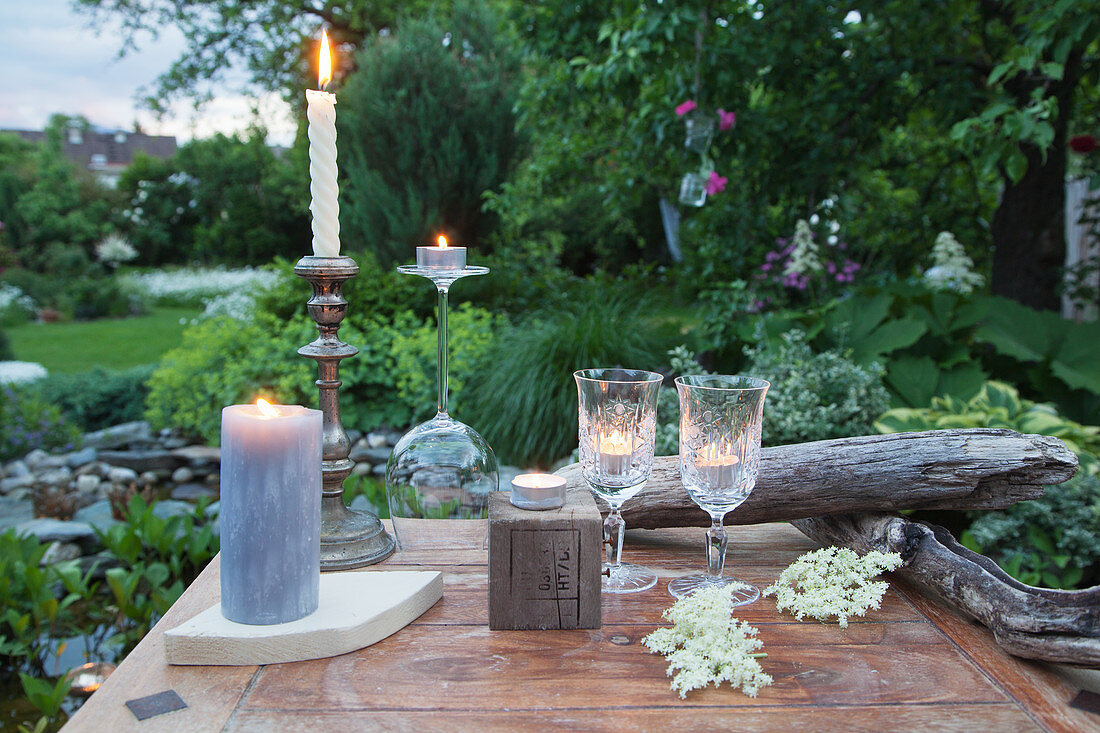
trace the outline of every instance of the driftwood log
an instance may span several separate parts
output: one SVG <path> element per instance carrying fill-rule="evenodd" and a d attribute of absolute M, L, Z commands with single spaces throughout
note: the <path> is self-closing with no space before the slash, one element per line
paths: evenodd
<path fill-rule="evenodd" d="M 1000 569 L 993 561 L 962 546 L 943 528 L 884 514 L 848 514 L 797 520 L 790 522 L 806 535 L 824 545 L 845 546 L 862 553 L 874 550 L 900 553 L 906 562 L 896 573 L 991 628 L 998 643 L 1009 652 L 1020 657 L 1092 666 L 1100 665 L 1100 585 L 1073 592 L 1032 587 L 1019 582 Z"/>
<path fill-rule="evenodd" d="M 726 524 L 751 524 L 813 517 L 826 514 L 913 509 L 997 509 L 1043 495 L 1043 486 L 1064 482 L 1077 471 L 1077 457 L 1057 438 L 980 428 L 856 437 L 763 449 L 758 481 L 749 499 L 726 517 Z M 692 502 L 681 485 L 677 456 L 656 458 L 650 480 L 642 494 L 624 505 L 623 515 L 627 528 L 652 528 L 709 525 L 709 516 Z M 559 470 L 572 488 L 585 488 L 578 463 Z"/>
<path fill-rule="evenodd" d="M 1077 471 L 1077 457 L 1057 438 L 990 429 L 965 429 L 851 438 L 764 449 L 756 488 L 747 500 L 726 517 L 726 524 L 748 524 L 786 520 L 822 545 L 842 545 L 863 553 L 872 550 L 899 552 L 906 562 L 896 573 L 989 627 L 1006 651 L 1021 657 L 1092 666 L 1100 665 L 1100 586 L 1078 591 L 1061 591 L 1030 587 L 1015 580 L 988 558 L 961 547 L 946 530 L 884 513 L 908 509 L 996 509 L 1041 496 L 1045 485 L 1064 482 Z M 680 481 L 677 457 L 657 458 L 647 489 L 624 506 L 623 515 L 629 529 L 709 525 L 709 516 L 690 500 Z M 585 486 L 576 464 L 560 471 L 577 490 Z"/>

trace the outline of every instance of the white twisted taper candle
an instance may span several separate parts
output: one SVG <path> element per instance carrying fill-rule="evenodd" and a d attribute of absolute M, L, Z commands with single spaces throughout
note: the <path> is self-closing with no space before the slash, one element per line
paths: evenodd
<path fill-rule="evenodd" d="M 313 239 L 312 244 L 314 256 L 323 257 L 337 257 L 340 253 L 336 131 L 335 94 L 314 90 L 306 90 L 309 149 L 309 163 Z"/>

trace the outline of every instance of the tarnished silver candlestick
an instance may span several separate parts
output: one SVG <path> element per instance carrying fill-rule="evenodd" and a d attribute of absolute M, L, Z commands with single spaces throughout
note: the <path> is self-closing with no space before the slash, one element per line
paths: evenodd
<path fill-rule="evenodd" d="M 339 394 L 339 360 L 358 354 L 358 349 L 339 340 L 337 332 L 347 310 L 347 301 L 341 294 L 342 284 L 359 273 L 359 266 L 348 256 L 328 257 L 305 256 L 295 266 L 295 274 L 311 282 L 313 293 L 307 304 L 308 313 L 318 326 L 320 338 L 298 350 L 299 354 L 317 361 L 319 370 L 319 406 L 323 414 L 322 510 L 321 523 L 321 571 L 343 570 L 376 563 L 390 556 L 396 547 L 393 538 L 385 532 L 378 517 L 371 512 L 350 510 L 343 501 L 343 482 L 351 473 L 355 464 L 349 457 L 350 441 L 340 419 Z"/>

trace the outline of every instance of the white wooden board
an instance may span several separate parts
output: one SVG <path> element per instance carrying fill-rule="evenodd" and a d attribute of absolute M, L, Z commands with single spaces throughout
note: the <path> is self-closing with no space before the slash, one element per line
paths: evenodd
<path fill-rule="evenodd" d="M 319 609 L 312 614 L 295 622 L 272 625 L 246 625 L 224 619 L 219 603 L 164 634 L 167 663 L 181 665 L 262 665 L 331 657 L 363 648 L 383 639 L 401 629 L 434 605 L 443 595 L 442 573 L 433 571 L 352 571 L 321 574 Z"/>

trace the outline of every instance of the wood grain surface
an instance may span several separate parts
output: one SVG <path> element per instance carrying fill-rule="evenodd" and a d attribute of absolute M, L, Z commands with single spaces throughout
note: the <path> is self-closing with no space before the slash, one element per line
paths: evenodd
<path fill-rule="evenodd" d="M 1100 716 L 1067 708 L 1075 687 L 1042 665 L 1020 661 L 1000 652 L 987 632 L 904 586 L 891 588 L 882 608 L 844 629 L 780 615 L 769 598 L 738 610 L 737 616 L 757 625 L 767 656 L 762 665 L 776 680 L 754 699 L 726 687 L 692 692 L 683 701 L 669 689 L 663 658 L 648 653 L 640 639 L 663 623 L 659 614 L 673 602 L 665 590 L 668 579 L 701 569 L 704 562 L 701 529 L 629 532 L 624 558 L 653 567 L 661 577 L 656 587 L 640 594 L 603 597 L 603 627 L 589 630 L 497 631 L 489 630 L 486 554 L 400 553 L 373 569 L 438 569 L 444 573 L 444 598 L 408 627 L 366 649 L 329 659 L 253 668 L 169 667 L 164 661 L 162 627 L 176 625 L 216 600 L 218 585 L 216 560 L 145 640 L 66 726 L 65 731 L 315 731 L 319 730 L 486 731 L 533 729 L 644 731 L 690 729 L 768 731 L 808 726 L 814 731 L 959 731 L 1100 730 Z M 800 553 L 816 546 L 792 528 L 783 524 L 731 528 L 730 572 L 764 586 Z M 125 700 L 173 688 L 190 707 L 139 723 L 124 706 Z"/>

